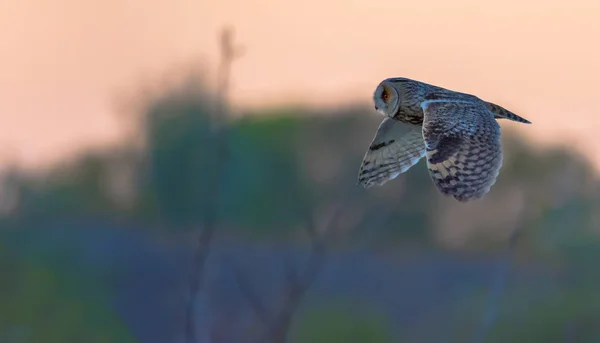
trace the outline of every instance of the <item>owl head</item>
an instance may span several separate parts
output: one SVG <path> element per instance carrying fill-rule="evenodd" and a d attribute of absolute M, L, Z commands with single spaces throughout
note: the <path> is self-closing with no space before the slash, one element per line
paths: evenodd
<path fill-rule="evenodd" d="M 393 117 L 398 111 L 400 103 L 400 97 L 397 88 L 395 84 L 388 80 L 383 80 L 377 87 L 374 94 L 373 99 L 376 111 L 387 117 Z"/>

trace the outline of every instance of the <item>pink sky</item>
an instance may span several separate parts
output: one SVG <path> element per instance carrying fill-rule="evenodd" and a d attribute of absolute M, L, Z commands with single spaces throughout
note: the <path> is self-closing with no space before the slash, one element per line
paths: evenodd
<path fill-rule="evenodd" d="M 600 125 L 600 112 L 596 106 L 600 76 L 600 2 L 596 0 L 497 1 L 455 0 L 402 1 L 398 0 L 308 0 L 298 1 L 276 0 L 146 0 L 19 0 L 0 3 L 0 161 L 11 158 L 30 166 L 43 164 L 87 147 L 114 141 L 122 135 L 115 106 L 120 93 L 134 91 L 144 79 L 158 77 L 175 66 L 203 59 L 214 65 L 216 58 L 216 33 L 222 24 L 235 23 L 238 38 L 247 48 L 247 54 L 234 67 L 233 99 L 237 104 L 254 105 L 295 101 L 335 104 L 353 100 L 370 101 L 373 89 L 381 79 L 392 76 L 405 76 L 474 94 L 507 107 L 532 121 L 530 126 L 502 122 L 504 130 L 519 129 L 537 141 L 562 143 L 581 147 L 600 167 L 600 136 L 596 132 Z"/>

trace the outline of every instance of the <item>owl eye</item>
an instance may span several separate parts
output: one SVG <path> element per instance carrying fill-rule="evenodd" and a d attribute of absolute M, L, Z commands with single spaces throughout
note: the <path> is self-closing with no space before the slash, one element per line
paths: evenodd
<path fill-rule="evenodd" d="M 384 91 L 382 95 L 382 99 L 385 101 L 387 101 L 389 98 L 389 93 L 388 93 Z"/>

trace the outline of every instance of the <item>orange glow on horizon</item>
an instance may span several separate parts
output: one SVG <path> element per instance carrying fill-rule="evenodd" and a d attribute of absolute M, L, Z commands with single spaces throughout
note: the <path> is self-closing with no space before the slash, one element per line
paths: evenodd
<path fill-rule="evenodd" d="M 24 164 L 34 166 L 59 158 L 89 144 L 105 144 L 123 136 L 114 105 L 121 90 L 138 86 L 137 81 L 155 77 L 176 66 L 198 58 L 214 67 L 217 56 L 217 31 L 223 24 L 235 24 L 237 38 L 248 51 L 234 67 L 232 99 L 237 105 L 254 106 L 284 101 L 331 105 L 356 101 L 368 102 L 377 83 L 388 76 L 404 76 L 474 94 L 508 108 L 532 121 L 533 125 L 502 124 L 504 128 L 520 130 L 537 142 L 568 144 L 579 147 L 600 167 L 600 137 L 595 133 L 600 124 L 600 112 L 595 106 L 600 75 L 600 47 L 595 43 L 600 35 L 600 3 L 594 0 L 552 1 L 507 1 L 494 3 L 471 0 L 414 2 L 403 4 L 395 0 L 345 1 L 340 0 L 291 2 L 276 0 L 235 0 L 227 1 L 152 0 L 143 2 L 117 0 L 95 1 L 59 0 L 25 0 L 0 2 L 0 144 L 0 162 L 10 156 Z"/>

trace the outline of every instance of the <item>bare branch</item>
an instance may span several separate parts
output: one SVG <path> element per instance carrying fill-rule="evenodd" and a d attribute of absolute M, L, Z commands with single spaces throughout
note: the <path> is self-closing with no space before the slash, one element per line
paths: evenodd
<path fill-rule="evenodd" d="M 264 304 L 260 297 L 256 292 L 255 289 L 248 280 L 241 269 L 234 263 L 230 262 L 229 264 L 232 269 L 238 288 L 244 297 L 246 298 L 255 314 L 265 327 L 270 327 L 272 321 L 269 315 L 267 308 Z"/>
<path fill-rule="evenodd" d="M 326 253 L 328 248 L 338 236 L 340 232 L 340 227 L 339 223 L 341 218 L 353 199 L 353 196 L 344 196 L 325 226 L 322 234 L 318 234 L 313 225 L 314 221 L 314 215 L 308 216 L 306 228 L 307 234 L 311 240 L 311 250 L 305 266 L 301 271 L 297 270 L 292 261 L 284 259 L 284 272 L 286 285 L 282 302 L 272 326 L 267 328 L 265 335 L 260 341 L 265 342 L 285 343 L 292 323 L 293 317 L 297 310 L 302 300 L 318 276 L 324 266 Z M 360 221 L 357 225 L 365 225 L 366 221 Z"/>
<path fill-rule="evenodd" d="M 357 193 L 354 189 L 341 196 L 341 199 L 320 231 L 317 227 L 314 210 L 302 207 L 306 222 L 305 231 L 310 241 L 310 252 L 303 268 L 298 268 L 292 258 L 283 258 L 284 288 L 279 309 L 274 315 L 269 315 L 263 303 L 244 278 L 239 270 L 236 270 L 238 287 L 252 307 L 258 318 L 266 327 L 258 342 L 279 343 L 285 343 L 295 314 L 299 307 L 301 302 L 323 268 L 328 250 L 342 233 L 341 219 L 345 218 Z M 362 213 L 362 218 L 351 224 L 345 235 L 348 238 L 370 223 L 380 225 L 389 218 L 381 209 L 372 204 L 367 210 Z"/>
<path fill-rule="evenodd" d="M 483 318 L 475 334 L 473 342 L 476 343 L 483 343 L 489 331 L 492 327 L 496 320 L 498 315 L 498 309 L 503 292 L 510 272 L 511 264 L 517 242 L 522 230 L 522 225 L 521 225 L 511 233 L 505 253 L 503 254 L 498 263 L 497 271 L 492 282 L 491 291 L 488 300 Z"/>
<path fill-rule="evenodd" d="M 221 193 L 220 189 L 228 152 L 226 130 L 224 125 L 227 114 L 226 105 L 228 101 L 227 97 L 229 90 L 229 78 L 231 66 L 235 58 L 235 47 L 232 40 L 233 32 L 232 28 L 224 28 L 221 33 L 221 59 L 218 71 L 219 82 L 217 92 L 220 97 L 217 101 L 211 119 L 215 141 L 213 146 L 217 149 L 217 153 L 214 170 L 216 180 L 207 186 L 212 188 L 210 194 L 214 197 L 208 202 L 192 265 L 193 269 L 190 282 L 189 299 L 186 305 L 185 322 L 185 335 L 187 343 L 196 343 L 195 321 L 195 305 L 198 295 L 204 286 L 205 263 L 209 253 L 209 248 L 216 229 L 217 209 Z"/>
<path fill-rule="evenodd" d="M 290 258 L 284 258 L 282 261 L 284 265 L 284 277 L 286 284 L 295 284 L 299 282 L 300 280 L 300 274 L 292 259 Z"/>
<path fill-rule="evenodd" d="M 343 199 L 338 205 L 336 209 L 328 222 L 325 226 L 324 232 L 322 237 L 321 237 L 312 243 L 321 249 L 330 244 L 337 236 L 340 233 L 341 229 L 339 225 L 340 218 L 343 216 L 344 212 L 350 205 L 356 193 L 352 190 L 341 199 Z"/>

